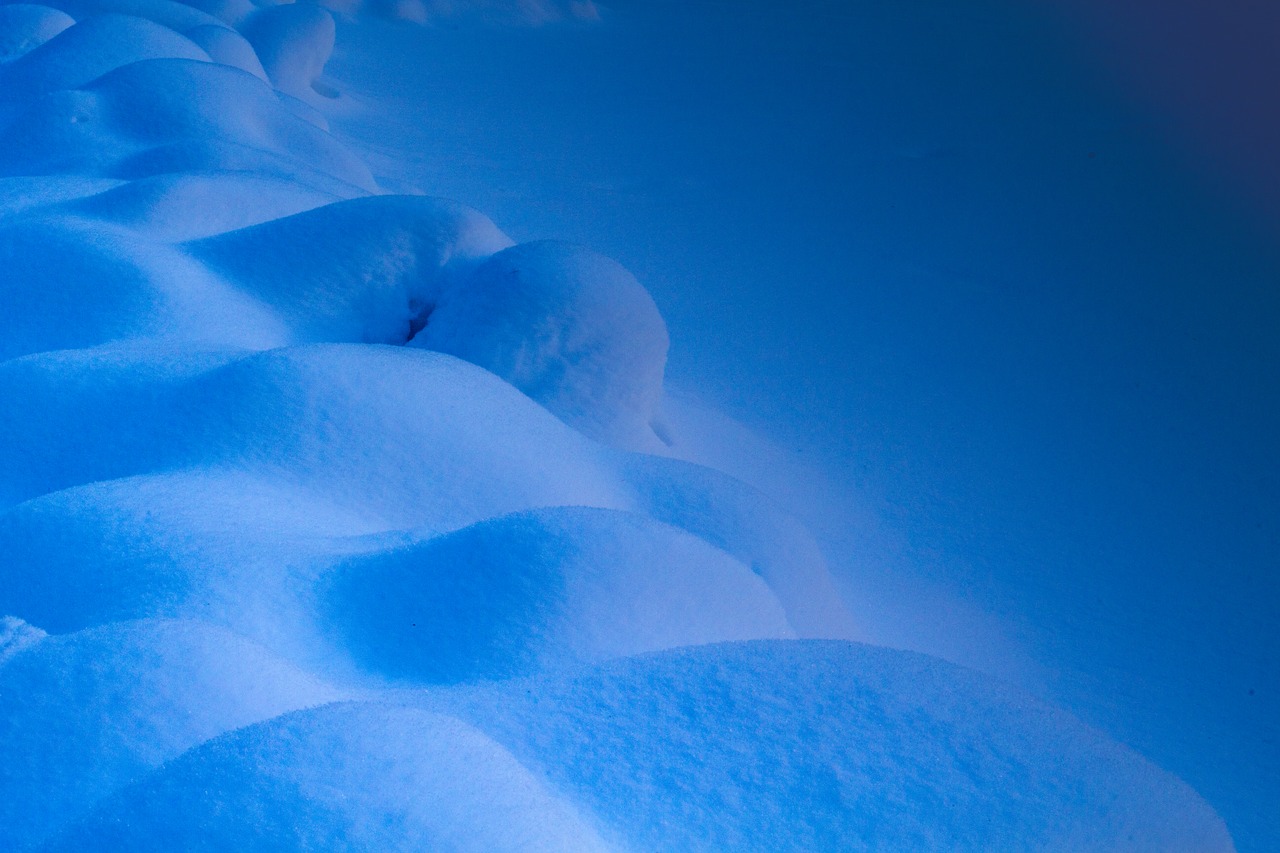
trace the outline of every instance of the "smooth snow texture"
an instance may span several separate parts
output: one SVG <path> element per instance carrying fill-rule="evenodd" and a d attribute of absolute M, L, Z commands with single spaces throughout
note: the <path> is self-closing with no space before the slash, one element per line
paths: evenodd
<path fill-rule="evenodd" d="M 204 24 L 184 31 L 184 35 L 203 49 L 213 61 L 241 69 L 267 82 L 267 74 L 251 44 L 237 31 L 224 27 L 211 24 Z"/>
<path fill-rule="evenodd" d="M 194 27 L 208 25 L 225 25 L 221 20 L 197 8 L 195 4 L 182 3 L 175 0 L 45 0 L 40 5 L 51 7 L 62 11 L 78 21 L 99 14 L 117 14 L 146 19 L 180 33 Z"/>

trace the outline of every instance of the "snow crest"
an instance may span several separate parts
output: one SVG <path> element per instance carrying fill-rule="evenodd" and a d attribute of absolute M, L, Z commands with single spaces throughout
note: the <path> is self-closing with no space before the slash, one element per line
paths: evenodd
<path fill-rule="evenodd" d="M 422 20 L 449 14 L 541 21 L 596 18 L 591 2 L 255 4 L 246 0 L 56 0 L 0 5 L 0 615 L 0 849 L 491 850 L 1232 849 L 1220 821 L 1188 787 L 1102 735 L 977 675 L 918 657 L 861 646 L 813 537 L 771 498 L 728 476 L 680 459 L 667 429 L 656 429 L 668 343 L 666 325 L 645 288 L 614 260 L 554 241 L 516 245 L 485 215 L 451 201 L 387 192 L 350 144 L 330 133 L 326 110 L 352 108 L 323 70 L 337 38 L 333 16 L 368 12 Z"/>

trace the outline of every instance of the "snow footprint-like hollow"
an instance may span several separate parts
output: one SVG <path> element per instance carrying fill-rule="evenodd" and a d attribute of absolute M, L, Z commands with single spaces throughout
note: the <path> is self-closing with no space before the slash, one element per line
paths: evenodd
<path fill-rule="evenodd" d="M 688 533 L 631 513 L 578 507 L 557 507 L 524 512 L 486 521 L 412 547 L 361 557 L 339 567 L 329 584 L 326 619 L 363 670 L 398 679 L 442 683 L 515 676 L 545 668 L 721 640 L 794 636 L 780 605 L 764 582 L 743 564 Z"/>
<path fill-rule="evenodd" d="M 117 850 L 421 851 L 587 853 L 607 849 L 593 829 L 573 809 L 489 737 L 458 719 L 410 708 L 360 703 L 334 705 L 287 715 L 214 740 L 176 760 L 141 783 L 102 804 L 92 816 L 45 848 L 50 851 Z"/>
<path fill-rule="evenodd" d="M 557 242 L 537 242 L 518 245 L 496 254 L 476 270 L 465 283 L 445 292 L 423 331 L 411 343 L 451 354 L 491 370 L 581 432 L 604 442 L 631 449 L 650 450 L 660 446 L 650 424 L 661 395 L 668 344 L 666 325 L 648 292 L 620 264 L 588 250 Z"/>

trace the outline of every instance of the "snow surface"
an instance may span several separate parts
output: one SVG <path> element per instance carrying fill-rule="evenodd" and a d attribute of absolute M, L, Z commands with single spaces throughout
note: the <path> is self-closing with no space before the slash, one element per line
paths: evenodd
<path fill-rule="evenodd" d="M 0 769 L 0 849 L 577 850 L 1234 849 L 1221 819 L 1189 786 L 1105 735 L 990 678 L 925 657 L 849 642 L 862 635 L 813 536 L 773 495 L 692 460 L 725 457 L 731 470 L 751 468 L 752 444 L 733 447 L 739 429 L 665 395 L 668 328 L 647 289 L 615 260 L 564 242 L 514 242 L 482 213 L 378 176 L 352 140 L 329 129 L 363 107 L 322 71 L 342 36 L 333 15 L 474 21 L 589 22 L 600 16 L 593 3 L 268 5 L 160 0 L 61 0 L 49 6 L 0 5 Z"/>

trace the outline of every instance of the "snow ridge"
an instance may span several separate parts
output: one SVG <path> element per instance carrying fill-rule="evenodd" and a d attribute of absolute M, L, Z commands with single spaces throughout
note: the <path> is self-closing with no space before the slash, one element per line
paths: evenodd
<path fill-rule="evenodd" d="M 682 438 L 661 421 L 667 328 L 646 289 L 616 262 L 574 245 L 512 242 L 484 215 L 451 201 L 385 192 L 367 165 L 330 131 L 325 111 L 343 103 L 341 83 L 322 76 L 337 37 L 333 14 L 375 13 L 419 20 L 457 13 L 539 22 L 598 15 L 592 3 L 261 5 L 242 0 L 55 0 L 0 5 L 0 553 L 0 774 L 0 849 L 477 850 L 1232 849 L 1222 822 L 1186 785 L 1074 720 L 969 672 L 915 655 L 860 645 L 815 542 L 785 510 L 748 485 L 680 458 Z"/>

